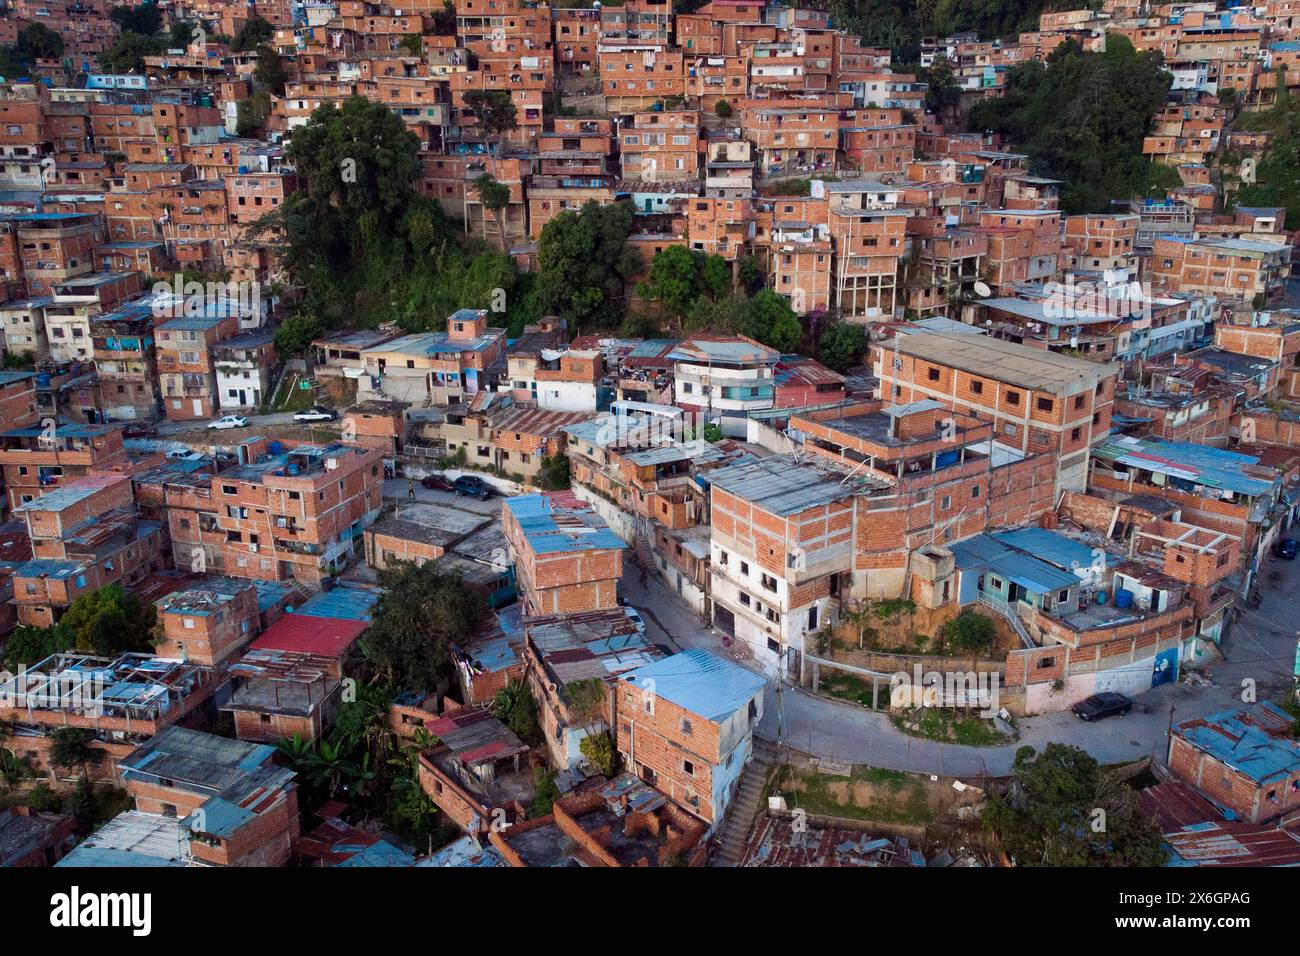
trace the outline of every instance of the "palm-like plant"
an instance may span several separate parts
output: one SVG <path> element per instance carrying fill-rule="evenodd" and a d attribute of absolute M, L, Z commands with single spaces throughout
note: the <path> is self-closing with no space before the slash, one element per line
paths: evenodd
<path fill-rule="evenodd" d="M 304 740 L 301 734 L 296 734 L 291 738 L 282 739 L 277 746 L 277 752 L 293 770 L 301 772 L 305 769 L 309 757 L 314 750 L 315 746 L 314 742 Z"/>
<path fill-rule="evenodd" d="M 340 745 L 322 742 L 317 750 L 311 751 L 304 760 L 304 770 L 312 785 L 324 787 L 331 798 L 337 796 L 341 788 L 345 777 L 356 772 L 356 766 L 347 756 Z"/>
<path fill-rule="evenodd" d="M 0 780 L 6 788 L 11 788 L 24 779 L 31 773 L 31 767 L 25 759 L 17 756 L 13 751 L 6 749 L 0 749 Z"/>

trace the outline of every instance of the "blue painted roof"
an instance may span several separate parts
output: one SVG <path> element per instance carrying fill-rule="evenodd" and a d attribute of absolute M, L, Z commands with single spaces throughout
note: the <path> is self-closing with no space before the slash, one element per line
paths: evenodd
<path fill-rule="evenodd" d="M 1280 729 L 1291 727 L 1292 719 L 1271 702 L 1264 702 L 1241 708 L 1225 710 L 1200 719 L 1177 724 L 1173 731 L 1196 747 L 1259 784 L 1284 781 L 1300 769 L 1300 742 L 1287 735 L 1272 735 L 1259 726 L 1260 722 L 1276 726 Z"/>
<path fill-rule="evenodd" d="M 693 648 L 684 652 L 664 658 L 626 673 L 622 678 L 640 687 L 653 686 L 653 694 L 693 713 L 714 721 L 725 720 L 749 702 L 767 684 L 763 677 L 737 664 L 719 657 L 702 648 Z M 645 684 L 647 680 L 653 681 L 652 685 Z"/>
<path fill-rule="evenodd" d="M 589 508 L 577 509 L 560 507 L 550 498 L 540 493 L 507 498 L 504 503 L 518 523 L 535 555 L 625 548 L 626 544 Z"/>
<path fill-rule="evenodd" d="M 1044 528 L 1029 527 L 1020 529 L 993 533 L 992 537 L 998 541 L 1064 570 L 1090 567 L 1097 558 L 1094 549 L 1081 542 Z M 1105 558 L 1107 566 L 1117 566 L 1123 563 L 1123 558 L 1106 553 Z"/>
<path fill-rule="evenodd" d="M 1259 457 L 1187 442 L 1173 442 L 1118 435 L 1094 450 L 1093 454 L 1103 460 L 1114 460 L 1122 464 L 1166 475 L 1172 478 L 1252 496 L 1268 493 L 1273 485 L 1272 481 L 1246 475 L 1243 468 L 1258 465 Z"/>
<path fill-rule="evenodd" d="M 373 605 L 378 601 L 380 594 L 377 590 L 352 587 L 336 587 L 329 591 L 316 594 L 294 612 L 303 615 L 370 622 Z"/>
<path fill-rule="evenodd" d="M 1036 594 L 1043 594 L 1078 585 L 1081 579 L 1074 573 L 1068 573 L 1051 564 L 1014 549 L 991 535 L 984 534 L 948 545 L 955 555 L 957 567 L 966 572 L 986 570 L 1016 583 Z"/>
<path fill-rule="evenodd" d="M 414 865 L 415 856 L 383 840 L 377 842 L 363 848 L 338 865 L 342 867 L 408 867 Z M 335 852 L 346 852 L 349 848 L 345 843 L 333 847 Z"/>

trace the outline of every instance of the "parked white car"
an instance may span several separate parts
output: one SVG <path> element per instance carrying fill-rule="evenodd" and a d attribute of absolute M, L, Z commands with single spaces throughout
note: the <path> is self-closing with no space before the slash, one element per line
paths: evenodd
<path fill-rule="evenodd" d="M 320 406 L 313 406 L 312 408 L 295 413 L 293 417 L 295 421 L 302 422 L 327 421 L 334 421 L 337 417 L 337 413 L 331 409 Z"/>
<path fill-rule="evenodd" d="M 238 415 L 227 415 L 209 423 L 206 428 L 221 430 L 235 428 L 242 428 L 247 426 L 248 422 L 246 418 Z"/>

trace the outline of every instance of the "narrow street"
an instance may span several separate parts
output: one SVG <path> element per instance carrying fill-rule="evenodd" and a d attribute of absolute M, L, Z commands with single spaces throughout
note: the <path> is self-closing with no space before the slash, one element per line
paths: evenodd
<path fill-rule="evenodd" d="M 1163 752 L 1170 722 L 1204 715 L 1241 703 L 1248 681 L 1253 681 L 1256 700 L 1270 700 L 1292 685 L 1300 588 L 1300 562 L 1269 559 L 1264 567 L 1261 607 L 1241 614 L 1224 646 L 1225 659 L 1203 667 L 1199 673 L 1212 679 L 1213 686 L 1163 685 L 1135 698 L 1133 713 L 1090 724 L 1065 711 L 1019 720 L 1020 737 L 1015 743 L 994 747 L 975 747 L 931 741 L 901 733 L 886 715 L 786 685 L 780 691 L 769 685 L 759 736 L 776 742 L 782 721 L 789 747 L 822 758 L 889 769 L 952 776 L 1004 775 L 1010 771 L 1017 748 L 1028 745 L 1040 749 L 1051 741 L 1082 747 L 1103 763 L 1127 762 Z M 649 575 L 644 587 L 633 564 L 623 578 L 628 602 L 642 614 L 651 638 L 676 650 L 703 646 L 725 657 L 731 657 L 720 638 L 656 575 Z M 1280 580 L 1269 581 L 1270 572 L 1278 572 Z"/>

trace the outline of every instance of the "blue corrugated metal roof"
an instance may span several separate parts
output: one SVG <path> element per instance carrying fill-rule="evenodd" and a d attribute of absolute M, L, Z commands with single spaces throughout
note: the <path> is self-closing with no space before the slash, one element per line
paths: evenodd
<path fill-rule="evenodd" d="M 535 555 L 623 548 L 627 545 L 590 509 L 558 508 L 553 500 L 540 493 L 507 498 L 504 504 L 518 523 Z"/>
<path fill-rule="evenodd" d="M 767 684 L 763 677 L 739 665 L 719 657 L 701 648 L 692 649 L 654 662 L 627 673 L 622 677 L 640 687 L 652 687 L 654 695 L 710 720 L 724 720 L 746 705 Z"/>
<path fill-rule="evenodd" d="M 1271 735 L 1254 722 L 1242 719 L 1250 707 L 1222 711 L 1201 719 L 1177 725 L 1173 731 L 1196 747 L 1228 766 L 1237 770 L 1259 784 L 1286 780 L 1300 768 L 1300 741 L 1288 737 Z M 1261 708 L 1266 719 L 1271 716 L 1279 726 L 1290 726 L 1291 718 L 1269 701 L 1249 706 Z"/>
<path fill-rule="evenodd" d="M 379 600 L 380 592 L 368 589 L 351 587 L 337 587 L 332 590 L 315 595 L 298 608 L 295 613 L 319 617 L 337 618 L 369 622 L 373 606 Z"/>
<path fill-rule="evenodd" d="M 996 532 L 991 535 L 998 541 L 1064 570 L 1089 567 L 1095 562 L 1097 556 L 1094 549 L 1083 543 L 1047 529 L 1035 527 L 1029 527 L 1010 531 Z M 1103 552 L 1106 564 L 1110 566 L 1116 566 L 1124 562 L 1120 557 Z"/>
<path fill-rule="evenodd" d="M 1081 579 L 1075 574 L 1063 571 L 1051 564 L 1014 549 L 991 535 L 983 534 L 948 546 L 954 552 L 957 566 L 964 571 L 987 570 L 1022 586 L 1034 593 L 1043 594 L 1078 585 Z M 1089 550 L 1087 557 L 1092 558 Z"/>

